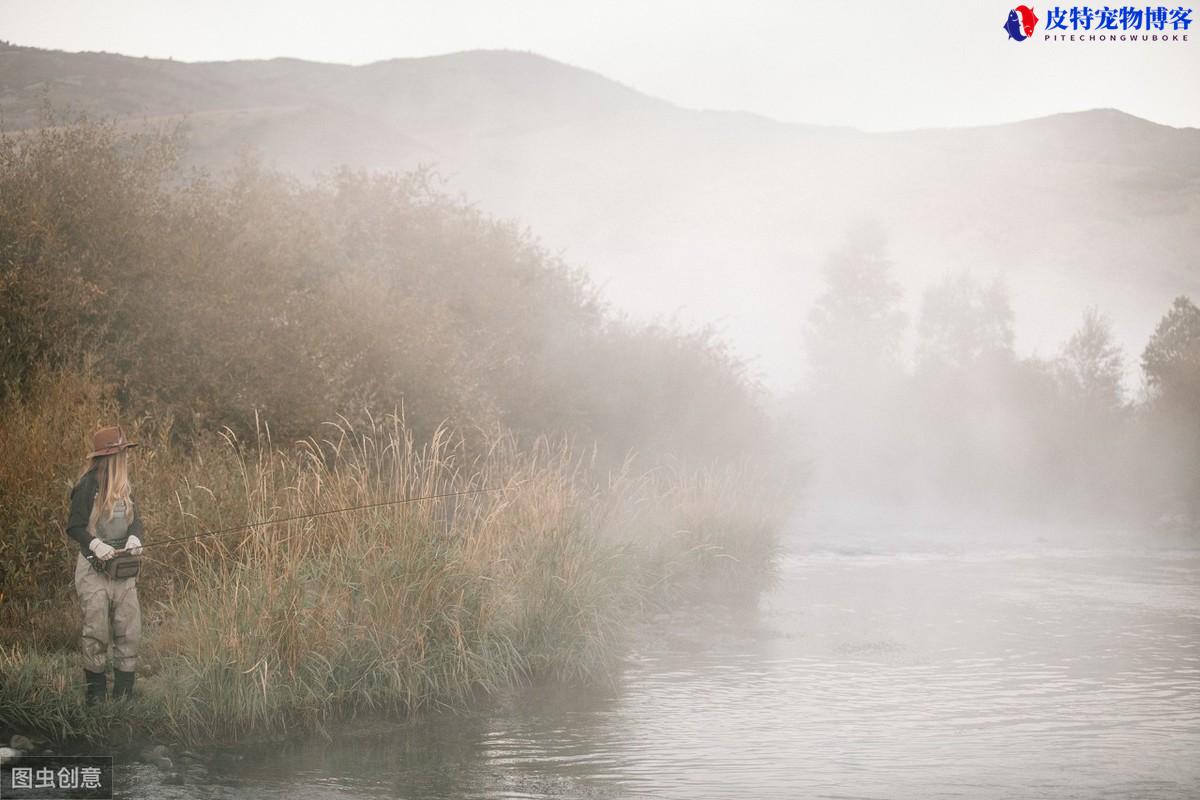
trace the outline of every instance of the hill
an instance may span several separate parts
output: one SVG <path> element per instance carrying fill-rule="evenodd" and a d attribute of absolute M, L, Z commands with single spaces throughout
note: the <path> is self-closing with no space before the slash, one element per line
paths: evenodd
<path fill-rule="evenodd" d="M 479 51 L 350 67 L 293 60 L 186 63 L 95 53 L 67 53 L 8 46 L 0 50 L 0 108 L 7 129 L 35 126 L 46 101 L 131 120 L 183 119 L 196 163 L 223 168 L 253 148 L 270 164 L 305 176 L 343 163 L 392 171 L 434 163 L 453 190 L 463 192 L 487 211 L 521 219 L 571 262 L 586 268 L 618 305 L 638 315 L 679 313 L 686 322 L 715 321 L 778 387 L 799 375 L 798 337 L 805 310 L 819 288 L 821 260 L 853 220 L 870 215 L 884 222 L 910 304 L 930 281 L 955 270 L 1004 275 L 1013 293 L 1020 347 L 1047 352 L 1063 339 L 1088 304 L 1110 313 L 1130 352 L 1138 351 L 1175 294 L 1199 294 L 1200 130 L 1168 128 L 1112 110 L 1066 114 L 1000 126 L 887 133 L 787 124 L 750 114 L 683 109 L 592 73 L 525 52 Z"/>

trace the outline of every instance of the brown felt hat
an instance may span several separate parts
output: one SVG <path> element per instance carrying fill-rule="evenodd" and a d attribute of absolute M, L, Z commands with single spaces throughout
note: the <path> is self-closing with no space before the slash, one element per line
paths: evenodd
<path fill-rule="evenodd" d="M 88 458 L 114 454 L 129 447 L 136 447 L 137 443 L 128 441 L 122 429 L 118 425 L 99 429 L 93 435 L 93 450 L 88 454 Z"/>

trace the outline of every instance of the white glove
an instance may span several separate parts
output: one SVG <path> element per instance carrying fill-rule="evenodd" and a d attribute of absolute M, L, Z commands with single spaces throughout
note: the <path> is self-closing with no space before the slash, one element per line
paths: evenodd
<path fill-rule="evenodd" d="M 125 548 L 126 552 L 133 556 L 140 556 L 142 551 L 142 544 L 137 536 L 133 535 L 129 535 L 126 541 Z"/>
<path fill-rule="evenodd" d="M 102 561 L 107 561 L 115 555 L 115 549 L 102 540 L 94 537 L 89 544 L 89 548 L 94 555 Z"/>

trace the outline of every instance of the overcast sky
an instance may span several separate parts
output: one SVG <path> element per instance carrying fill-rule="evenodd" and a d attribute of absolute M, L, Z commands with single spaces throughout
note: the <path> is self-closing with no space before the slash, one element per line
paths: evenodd
<path fill-rule="evenodd" d="M 1076 43 L 1043 41 L 1043 24 L 1030 41 L 1010 42 L 1003 28 L 1011 0 L 926 2 L 922 0 L 830 0 L 820 3 L 797 0 L 598 0 L 586 3 L 569 0 L 340 0 L 333 2 L 226 0 L 0 0 L 0 37 L 17 44 L 65 50 L 97 50 L 192 61 L 286 56 L 352 64 L 478 48 L 525 49 L 598 72 L 648 93 L 690 107 L 748 110 L 788 121 L 887 129 L 992 123 L 1097 107 L 1114 107 L 1167 125 L 1200 127 L 1200 43 Z M 1046 6 L 1034 2 L 1033 9 L 1044 22 Z"/>

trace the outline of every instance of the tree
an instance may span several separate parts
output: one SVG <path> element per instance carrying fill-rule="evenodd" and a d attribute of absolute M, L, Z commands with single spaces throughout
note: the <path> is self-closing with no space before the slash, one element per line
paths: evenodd
<path fill-rule="evenodd" d="M 1114 341 L 1110 320 L 1093 307 L 1086 310 L 1081 325 L 1065 344 L 1054 363 L 1054 369 L 1060 385 L 1068 396 L 1086 409 L 1105 412 L 1120 409 L 1124 401 L 1122 379 L 1124 359 L 1121 349 Z"/>
<path fill-rule="evenodd" d="M 226 428 L 251 437 L 265 418 L 279 442 L 321 433 L 325 420 L 381 418 L 399 407 L 418 438 L 432 436 L 445 420 L 466 431 L 510 430 L 523 437 L 570 435 L 618 463 L 633 446 L 647 458 L 668 456 L 706 462 L 762 454 L 770 439 L 757 385 L 711 334 L 635 325 L 608 312 L 588 278 L 545 250 L 533 234 L 514 223 L 496 221 L 468 202 L 443 192 L 425 169 L 401 176 L 342 170 L 309 184 L 267 169 L 250 157 L 229 174 L 179 173 L 181 141 L 171 131 L 132 135 L 113 124 L 80 121 L 0 139 L 0 395 L 21 390 L 43 365 L 68 368 L 91 353 L 98 379 L 113 385 L 116 401 L 129 413 L 171 417 L 176 435 Z"/>
<path fill-rule="evenodd" d="M 827 288 L 809 315 L 806 342 L 812 380 L 801 413 L 805 438 L 816 466 L 814 477 L 829 498 L 844 492 L 860 497 L 873 490 L 868 488 L 892 485 L 888 479 L 896 470 L 892 456 L 894 396 L 900 383 L 899 345 L 907 322 L 899 307 L 901 288 L 892 277 L 882 229 L 876 223 L 864 223 L 849 231 L 843 244 L 829 256 L 824 270 Z"/>
<path fill-rule="evenodd" d="M 1054 487 L 1051 496 L 1070 510 L 1108 515 L 1127 509 L 1130 498 L 1128 487 L 1133 476 L 1128 448 L 1130 428 L 1122 383 L 1124 358 L 1120 347 L 1115 343 L 1109 320 L 1093 307 L 1084 312 L 1081 325 L 1064 344 L 1056 357 L 1048 366 L 1054 381 L 1050 397 L 1044 404 L 1048 410 L 1039 433 L 1045 468 L 1042 473 L 1044 483 Z"/>
<path fill-rule="evenodd" d="M 848 233 L 843 245 L 828 258 L 824 273 L 828 287 L 810 312 L 806 348 L 815 382 L 826 387 L 853 383 L 864 377 L 870 378 L 895 367 L 898 354 L 898 346 L 907 320 L 899 308 L 901 288 L 891 276 L 891 263 L 886 253 L 886 239 L 878 223 L 863 223 Z"/>
<path fill-rule="evenodd" d="M 1142 356 L 1142 365 L 1151 398 L 1149 413 L 1151 447 L 1147 452 L 1145 473 L 1153 477 L 1155 493 L 1168 509 L 1168 517 L 1190 519 L 1193 523 L 1200 519 L 1200 311 L 1187 297 L 1179 296 L 1159 323 Z"/>
<path fill-rule="evenodd" d="M 918 359 L 924 364 L 934 363 L 952 367 L 965 368 L 982 359 L 994 357 L 1011 358 L 1013 343 L 1013 313 L 1004 284 L 998 279 L 983 287 L 970 274 L 964 273 L 946 279 L 925 292 L 918 327 L 919 342 Z"/>
<path fill-rule="evenodd" d="M 1013 314 L 1004 285 L 998 279 L 985 286 L 968 273 L 949 276 L 924 292 L 918 326 L 917 371 L 914 377 L 912 405 L 916 419 L 908 426 L 920 443 L 916 454 L 926 465 L 938 505 L 962 504 L 973 509 L 1028 506 L 1026 471 L 1020 467 L 1037 458 L 1039 422 L 1028 413 L 1038 408 L 1044 382 L 1039 365 L 1018 361 L 1013 354 Z"/>
<path fill-rule="evenodd" d="M 1176 298 L 1168 312 L 1159 323 L 1142 356 L 1142 365 L 1148 387 L 1155 396 L 1200 401 L 1200 310 L 1185 295 Z"/>

